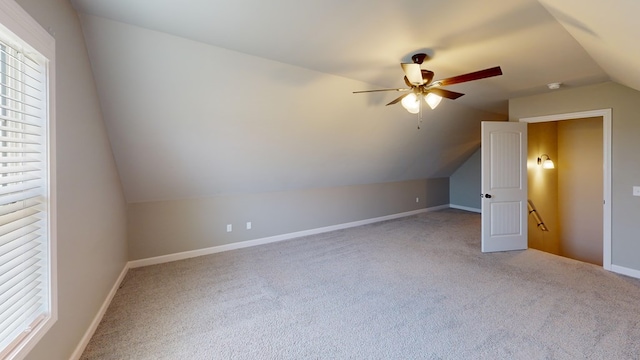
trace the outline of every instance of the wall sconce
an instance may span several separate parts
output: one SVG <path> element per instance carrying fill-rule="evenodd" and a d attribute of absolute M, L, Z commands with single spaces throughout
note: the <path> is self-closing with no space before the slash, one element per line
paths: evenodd
<path fill-rule="evenodd" d="M 554 169 L 555 167 L 553 162 L 547 154 L 543 154 L 538 157 L 537 160 L 537 164 L 542 166 L 543 169 Z M 544 157 L 546 157 L 545 161 L 541 159 Z"/>

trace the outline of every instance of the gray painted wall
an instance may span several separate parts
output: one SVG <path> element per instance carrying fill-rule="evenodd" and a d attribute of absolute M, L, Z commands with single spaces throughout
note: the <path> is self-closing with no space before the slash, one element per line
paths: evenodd
<path fill-rule="evenodd" d="M 640 272 L 640 242 L 637 237 L 640 232 L 640 197 L 632 197 L 632 187 L 640 184 L 640 136 L 640 92 L 612 82 L 601 84 L 557 91 L 535 96 L 512 99 L 509 103 L 509 121 L 517 121 L 521 118 L 612 108 L 612 264 Z"/>
<path fill-rule="evenodd" d="M 101 115 L 94 82 L 79 22 L 75 12 L 67 0 L 17 0 L 19 4 L 46 29 L 52 29 L 56 42 L 56 96 L 57 140 L 58 250 L 58 296 L 59 320 L 29 355 L 27 359 L 68 359 L 82 338 L 123 268 L 127 260 L 126 229 L 126 206 L 118 175 Z"/>
<path fill-rule="evenodd" d="M 140 202 L 208 198 L 232 194 L 263 193 L 448 177 L 478 147 L 480 136 L 480 121 L 507 117 L 465 107 L 446 99 L 434 110 L 425 111 L 421 130 L 417 130 L 418 116 L 410 114 L 400 106 L 383 106 L 398 95 L 391 93 L 352 94 L 353 90 L 372 89 L 373 85 L 245 54 L 167 34 L 89 15 L 80 15 L 106 123 L 127 201 Z M 398 65 L 398 86 L 402 85 L 402 71 Z"/>
<path fill-rule="evenodd" d="M 479 210 L 481 209 L 481 149 L 479 148 L 450 176 L 450 203 L 453 205 Z"/>
<path fill-rule="evenodd" d="M 195 250 L 226 244 L 336 225 L 406 212 L 449 203 L 449 178 L 431 179 L 375 184 L 264 193 L 230 195 L 208 198 L 136 203 L 129 204 L 129 255 L 131 260 L 135 260 L 186 251 Z M 232 224 L 233 232 L 226 232 L 226 224 Z M 252 229 L 246 230 L 246 222 L 252 222 Z"/>

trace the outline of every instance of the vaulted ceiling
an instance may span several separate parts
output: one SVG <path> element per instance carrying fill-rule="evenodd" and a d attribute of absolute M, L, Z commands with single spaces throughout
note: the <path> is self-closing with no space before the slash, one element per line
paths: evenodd
<path fill-rule="evenodd" d="M 141 201 L 208 196 L 238 192 L 277 191 L 295 188 L 333 186 L 447 176 L 479 145 L 479 121 L 506 119 L 508 99 L 548 91 L 546 84 L 559 81 L 567 88 L 611 80 L 640 90 L 640 72 L 635 71 L 640 57 L 633 35 L 640 32 L 631 15 L 640 13 L 640 3 L 633 0 L 611 0 L 603 10 L 601 2 L 593 0 L 407 0 L 392 1 L 290 0 L 163 0 L 71 0 L 81 17 L 105 120 L 128 201 Z M 399 62 L 408 62 L 415 52 L 426 52 L 432 58 L 422 66 L 435 72 L 437 79 L 501 65 L 503 76 L 447 87 L 467 94 L 454 102 L 446 100 L 434 111 L 424 113 L 421 130 L 417 130 L 418 117 L 406 113 L 399 105 L 384 107 L 397 93 L 354 94 L 350 91 L 404 86 Z"/>

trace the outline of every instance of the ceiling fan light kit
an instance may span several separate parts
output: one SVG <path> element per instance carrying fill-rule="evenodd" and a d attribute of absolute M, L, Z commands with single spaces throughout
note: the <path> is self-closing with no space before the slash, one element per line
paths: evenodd
<path fill-rule="evenodd" d="M 362 93 L 388 91 L 394 91 L 407 92 L 385 105 L 391 105 L 401 102 L 402 106 L 409 112 L 417 115 L 420 111 L 420 99 L 424 99 L 431 109 L 435 109 L 443 98 L 454 100 L 464 95 L 464 94 L 443 89 L 440 87 L 502 75 L 500 66 L 435 81 L 432 81 L 435 73 L 421 68 L 421 64 L 429 57 L 423 53 L 419 53 L 412 56 L 413 63 L 400 63 L 405 74 L 404 80 L 408 88 L 380 89 L 376 90 L 355 91 L 352 93 Z"/>
<path fill-rule="evenodd" d="M 401 101 L 401 105 L 409 112 L 413 114 L 418 114 L 420 107 L 420 99 L 424 97 L 424 101 L 428 104 L 431 109 L 435 109 L 443 98 L 433 93 L 429 93 L 423 96 L 421 95 L 419 96 L 414 93 L 408 93 Z"/>
<path fill-rule="evenodd" d="M 437 95 L 433 93 L 428 93 L 425 97 L 425 101 L 429 106 L 432 110 L 436 108 L 438 106 L 442 99 L 442 97 Z"/>
<path fill-rule="evenodd" d="M 401 105 L 409 112 L 413 114 L 417 114 L 419 112 L 420 108 L 420 101 L 418 97 L 413 93 L 410 93 L 401 100 Z"/>
<path fill-rule="evenodd" d="M 547 84 L 548 89 L 553 90 L 559 89 L 561 87 L 562 83 L 558 82 L 553 82 L 555 83 L 551 83 Z"/>

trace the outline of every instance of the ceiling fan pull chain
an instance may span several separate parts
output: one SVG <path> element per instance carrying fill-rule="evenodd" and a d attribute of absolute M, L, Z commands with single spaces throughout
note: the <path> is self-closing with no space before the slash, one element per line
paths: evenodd
<path fill-rule="evenodd" d="M 418 123 L 417 128 L 419 130 L 421 129 L 420 125 L 422 124 L 422 116 L 423 112 L 422 108 L 422 104 L 420 101 L 419 106 L 418 119 Z"/>

